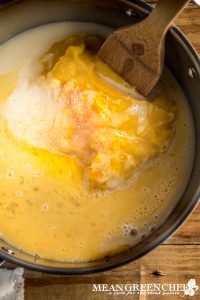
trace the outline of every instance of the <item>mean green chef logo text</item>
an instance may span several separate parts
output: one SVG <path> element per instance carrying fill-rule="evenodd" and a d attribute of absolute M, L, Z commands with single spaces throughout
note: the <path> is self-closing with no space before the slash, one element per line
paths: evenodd
<path fill-rule="evenodd" d="M 92 292 L 103 292 L 108 294 L 121 295 L 166 295 L 171 295 L 190 296 L 194 296 L 198 290 L 198 286 L 195 279 L 190 279 L 187 284 L 172 283 L 160 284 L 155 284 L 151 283 L 145 284 L 93 284 Z"/>

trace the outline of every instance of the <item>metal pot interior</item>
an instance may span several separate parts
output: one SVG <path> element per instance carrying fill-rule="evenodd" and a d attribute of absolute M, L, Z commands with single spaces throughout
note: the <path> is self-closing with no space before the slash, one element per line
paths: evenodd
<path fill-rule="evenodd" d="M 194 120 L 196 137 L 195 160 L 191 176 L 184 193 L 178 204 L 171 214 L 167 219 L 151 236 L 137 245 L 123 253 L 102 260 L 90 262 L 76 263 L 61 262 L 51 261 L 27 254 L 12 247 L 2 240 L 0 240 L 0 256 L 4 259 L 38 271 L 68 274 L 80 274 L 101 271 L 124 264 L 140 257 L 149 252 L 171 235 L 183 222 L 193 209 L 198 200 L 200 189 L 199 185 L 200 171 L 200 128 L 199 123 L 200 107 L 199 103 L 200 87 L 200 62 L 198 56 L 185 38 L 177 28 L 172 28 L 167 36 L 166 45 L 166 63 L 182 87 L 188 99 L 192 112 Z M 71 0 L 67 1 L 63 0 L 18 0 L 16 1 L 0 1 L 0 44 L 18 33 L 36 26 L 53 22 L 62 21 L 76 21 L 95 22 L 115 27 L 115 28 L 137 22 L 148 14 L 150 7 L 139 1 L 113 0 L 109 1 L 103 0 L 87 0 L 83 1 Z"/>

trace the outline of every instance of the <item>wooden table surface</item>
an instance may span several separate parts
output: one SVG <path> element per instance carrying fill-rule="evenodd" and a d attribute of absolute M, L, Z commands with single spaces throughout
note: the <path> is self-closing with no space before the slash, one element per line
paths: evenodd
<path fill-rule="evenodd" d="M 167 296 L 163 297 L 154 295 L 152 296 L 116 296 L 100 293 L 96 293 L 92 292 L 92 283 L 119 283 L 123 284 L 130 283 L 175 283 L 186 284 L 190 278 L 195 278 L 200 289 L 200 235 L 199 231 L 200 219 L 200 202 L 184 225 L 169 239 L 163 244 L 153 251 L 142 258 L 136 261 L 119 268 L 109 271 L 92 275 L 72 276 L 63 276 L 49 275 L 25 270 L 25 300 L 53 300 L 57 299 L 62 300 L 80 300 L 78 299 L 86 300 L 99 299 L 103 300 L 112 299 L 153 299 L 164 299 L 171 300 L 180 299 L 180 296 Z M 200 55 L 200 9 L 191 3 L 181 14 L 175 22 L 185 34 L 199 53 Z M 196 296 L 187 298 L 194 299 L 200 299 L 200 291 Z M 156 275 L 156 270 L 161 272 L 162 276 Z"/>

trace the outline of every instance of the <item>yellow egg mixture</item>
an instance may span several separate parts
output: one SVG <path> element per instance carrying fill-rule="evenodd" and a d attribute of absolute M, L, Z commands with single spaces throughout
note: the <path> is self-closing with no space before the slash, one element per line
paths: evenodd
<path fill-rule="evenodd" d="M 4 44 L 0 50 L 0 60 L 3 64 L 0 68 L 0 236 L 11 244 L 29 253 L 56 260 L 79 261 L 95 260 L 121 251 L 137 243 L 151 233 L 169 214 L 179 199 L 187 182 L 191 169 L 194 145 L 193 128 L 190 112 L 183 94 L 175 80 L 167 70 L 163 76 L 160 93 L 152 100 L 145 99 L 102 62 L 96 55 L 109 29 L 97 24 L 71 23 L 64 22 L 42 26 L 21 34 Z"/>

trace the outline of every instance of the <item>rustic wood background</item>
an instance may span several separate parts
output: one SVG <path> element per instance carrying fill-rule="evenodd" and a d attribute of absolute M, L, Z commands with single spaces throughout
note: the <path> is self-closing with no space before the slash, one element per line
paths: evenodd
<path fill-rule="evenodd" d="M 154 295 L 152 296 L 115 296 L 92 292 L 92 284 L 95 283 L 160 283 L 187 283 L 190 278 L 195 278 L 200 289 L 200 235 L 199 231 L 200 217 L 200 203 L 193 212 L 188 220 L 177 232 L 177 233 L 151 253 L 136 261 L 122 267 L 109 271 L 92 275 L 76 276 L 64 276 L 48 275 L 29 271 L 25 271 L 25 300 L 74 300 L 94 300 L 127 299 L 152 300 L 161 299 L 173 300 L 180 299 L 180 296 L 169 296 L 163 297 Z M 200 55 L 200 9 L 191 2 L 176 21 L 176 25 L 181 29 L 199 53 Z M 200 291 L 195 297 L 186 297 L 183 299 L 200 299 Z M 145 1 L 153 4 L 157 1 Z"/>

